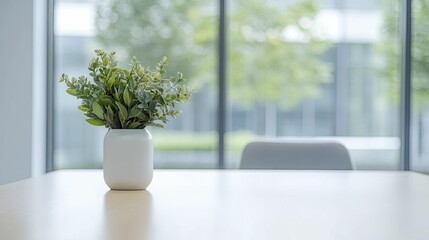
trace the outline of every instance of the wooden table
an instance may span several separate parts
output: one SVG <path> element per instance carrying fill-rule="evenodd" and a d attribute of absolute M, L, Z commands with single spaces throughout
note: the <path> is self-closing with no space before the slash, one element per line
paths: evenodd
<path fill-rule="evenodd" d="M 154 240 L 199 239 L 260 239 L 264 240 L 287 239 L 320 239 L 399 240 L 429 239 L 429 176 L 412 172 L 354 171 L 284 171 L 196 170 L 156 170 L 152 183 L 146 191 L 110 191 L 104 183 L 101 170 L 69 170 L 54 172 L 40 177 L 0 186 L 0 240 L 38 239 L 42 240 L 149 239 Z"/>

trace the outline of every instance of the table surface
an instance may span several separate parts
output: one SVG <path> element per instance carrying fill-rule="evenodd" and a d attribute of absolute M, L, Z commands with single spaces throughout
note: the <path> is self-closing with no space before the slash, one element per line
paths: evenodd
<path fill-rule="evenodd" d="M 392 240 L 429 239 L 429 176 L 412 172 L 368 171 L 292 171 L 188 170 L 155 170 L 152 183 L 146 191 L 110 191 L 104 183 L 101 170 L 64 170 L 54 172 L 40 177 L 0 186 L 0 239 L 9 240 L 32 239 L 51 240 L 71 239 L 75 240 L 116 239 L 164 239 L 261 239 L 265 240 L 282 239 L 360 239 Z"/>

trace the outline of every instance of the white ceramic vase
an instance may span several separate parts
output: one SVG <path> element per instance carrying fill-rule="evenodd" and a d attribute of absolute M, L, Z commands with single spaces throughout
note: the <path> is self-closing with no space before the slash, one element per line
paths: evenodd
<path fill-rule="evenodd" d="M 148 130 L 144 129 L 109 129 L 104 138 L 103 167 L 104 179 L 107 185 L 113 190 L 137 190 L 146 189 L 152 180 L 153 172 L 153 148 L 152 137 Z"/>

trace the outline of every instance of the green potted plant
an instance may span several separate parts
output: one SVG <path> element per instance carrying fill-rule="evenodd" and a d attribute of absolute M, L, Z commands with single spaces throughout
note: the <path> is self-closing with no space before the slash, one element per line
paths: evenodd
<path fill-rule="evenodd" d="M 152 137 L 146 126 L 163 127 L 167 123 L 170 117 L 176 118 L 181 112 L 175 108 L 178 103 L 186 102 L 190 98 L 191 93 L 182 74 L 178 73 L 173 77 L 165 78 L 167 62 L 166 56 L 160 61 L 153 71 L 142 66 L 136 57 L 132 58 L 129 70 L 118 67 L 114 52 L 107 52 L 100 50 L 95 50 L 96 55 L 90 62 L 88 67 L 92 82 L 84 76 L 70 78 L 64 73 L 59 80 L 67 85 L 66 92 L 82 100 L 78 107 L 84 114 L 88 123 L 97 126 L 104 126 L 109 129 L 104 138 L 103 160 L 104 178 L 107 185 L 112 189 L 145 189 L 151 183 L 153 172 L 153 148 Z"/>

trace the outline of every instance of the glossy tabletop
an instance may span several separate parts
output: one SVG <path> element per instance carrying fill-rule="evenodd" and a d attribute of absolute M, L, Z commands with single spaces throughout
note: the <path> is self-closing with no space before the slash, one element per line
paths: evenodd
<path fill-rule="evenodd" d="M 155 170 L 153 182 L 146 191 L 110 191 L 104 183 L 101 170 L 69 170 L 54 172 L 40 177 L 0 186 L 0 240 L 34 239 L 49 240 L 141 239 L 162 240 L 175 239 L 263 239 L 271 240 L 278 239 L 360 239 L 394 240 L 429 239 L 429 176 L 412 172 L 348 171 L 290 171 L 190 170 Z"/>

